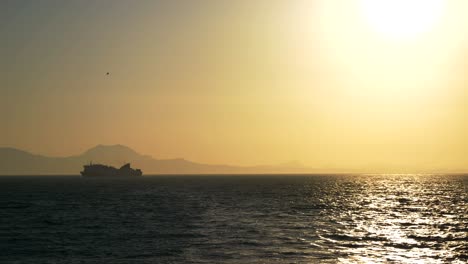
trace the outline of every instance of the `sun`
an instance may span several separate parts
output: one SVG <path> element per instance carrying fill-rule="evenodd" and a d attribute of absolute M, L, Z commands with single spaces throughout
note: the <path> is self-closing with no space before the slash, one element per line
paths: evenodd
<path fill-rule="evenodd" d="M 435 25 L 440 19 L 444 6 L 445 0 L 361 0 L 361 9 L 367 21 L 372 28 L 384 37 L 396 40 L 401 40 L 414 38 L 433 29 Z"/>

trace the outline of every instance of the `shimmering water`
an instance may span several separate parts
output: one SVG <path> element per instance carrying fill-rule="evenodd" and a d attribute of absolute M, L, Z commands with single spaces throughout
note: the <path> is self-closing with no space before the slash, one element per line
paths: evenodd
<path fill-rule="evenodd" d="M 174 176 L 144 177 L 140 179 L 94 179 L 75 177 L 0 177 L 0 263 L 6 263 L 367 263 L 466 263 L 468 259 L 468 176 L 420 175 L 368 175 L 354 176 L 337 175 L 329 176 Z"/>

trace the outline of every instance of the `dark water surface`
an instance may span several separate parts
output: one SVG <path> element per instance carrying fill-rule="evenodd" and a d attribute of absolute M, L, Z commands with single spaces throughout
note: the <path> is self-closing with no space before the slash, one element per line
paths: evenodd
<path fill-rule="evenodd" d="M 466 263 L 468 259 L 468 176 L 420 175 L 368 175 L 354 176 L 337 175 L 329 176 L 159 176 L 134 179 L 94 179 L 75 177 L 0 177 L 0 263 L 380 263 Z"/>

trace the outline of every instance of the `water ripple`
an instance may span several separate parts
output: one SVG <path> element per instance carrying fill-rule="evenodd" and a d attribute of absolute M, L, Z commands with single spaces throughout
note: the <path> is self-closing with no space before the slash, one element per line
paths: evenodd
<path fill-rule="evenodd" d="M 0 262 L 7 263 L 270 263 L 466 263 L 468 259 L 468 214 L 467 175 L 330 175 L 326 176 L 266 176 L 236 177 L 232 176 L 206 177 L 144 177 L 140 179 L 84 179 L 76 177 L 0 177 Z"/>

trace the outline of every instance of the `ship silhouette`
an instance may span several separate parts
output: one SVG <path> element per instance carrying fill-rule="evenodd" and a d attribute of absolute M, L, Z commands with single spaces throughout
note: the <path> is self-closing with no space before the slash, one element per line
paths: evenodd
<path fill-rule="evenodd" d="M 83 177 L 135 177 L 142 176 L 142 171 L 139 169 L 132 169 L 129 162 L 118 169 L 114 167 L 101 164 L 94 164 L 90 163 L 89 165 L 84 165 L 84 170 L 80 172 Z"/>

